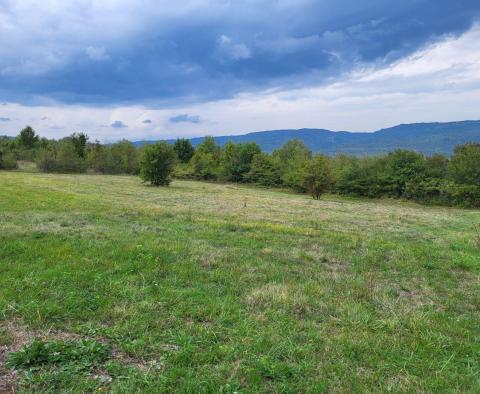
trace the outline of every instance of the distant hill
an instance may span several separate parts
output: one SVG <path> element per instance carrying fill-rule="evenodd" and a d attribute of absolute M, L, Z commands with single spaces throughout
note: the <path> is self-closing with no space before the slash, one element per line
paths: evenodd
<path fill-rule="evenodd" d="M 255 142 L 266 152 L 270 152 L 280 147 L 289 140 L 294 139 L 302 140 L 312 151 L 331 155 L 341 153 L 356 155 L 379 154 L 389 152 L 398 148 L 413 150 L 427 154 L 438 153 L 450 155 L 455 145 L 471 142 L 480 142 L 480 121 L 458 121 L 460 122 L 437 123 L 426 123 L 404 124 L 374 132 L 358 132 L 334 131 L 319 129 L 278 130 L 254 132 L 243 135 L 215 137 L 215 141 L 220 145 L 224 145 L 228 140 L 236 143 Z M 194 146 L 199 144 L 204 139 L 202 137 L 190 139 Z M 137 146 L 156 141 L 136 141 Z"/>

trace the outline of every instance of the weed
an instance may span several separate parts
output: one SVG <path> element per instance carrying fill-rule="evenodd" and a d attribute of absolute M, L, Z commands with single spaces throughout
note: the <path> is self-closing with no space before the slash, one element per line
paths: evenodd
<path fill-rule="evenodd" d="M 33 368 L 49 365 L 60 365 L 71 364 L 75 365 L 77 370 L 90 370 L 97 367 L 107 359 L 110 351 L 108 346 L 102 343 L 90 340 L 70 341 L 44 341 L 36 339 L 17 352 L 14 352 L 9 355 L 6 365 L 11 368 L 27 370 Z"/>
<path fill-rule="evenodd" d="M 474 226 L 475 234 L 474 238 L 475 237 L 474 241 L 477 248 L 478 249 L 480 250 L 480 225 L 476 226 Z"/>

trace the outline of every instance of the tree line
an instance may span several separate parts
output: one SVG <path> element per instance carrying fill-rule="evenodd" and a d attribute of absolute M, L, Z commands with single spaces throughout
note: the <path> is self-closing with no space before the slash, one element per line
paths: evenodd
<path fill-rule="evenodd" d="M 312 153 L 302 141 L 292 140 L 270 154 L 263 152 L 256 143 L 237 144 L 229 142 L 222 147 L 216 144 L 213 137 L 206 137 L 195 149 L 187 139 L 179 139 L 173 144 L 162 142 L 137 148 L 126 139 L 113 144 L 101 144 L 97 141 L 91 142 L 85 133 L 75 133 L 58 141 L 40 138 L 31 127 L 25 127 L 15 139 L 0 139 L 0 169 L 15 169 L 18 160 L 35 161 L 39 170 L 45 172 L 74 173 L 93 172 L 107 174 L 126 174 L 139 175 L 143 180 L 155 185 L 168 185 L 172 178 L 248 183 L 271 187 L 289 188 L 297 192 L 308 193 L 317 199 L 326 193 L 374 198 L 388 197 L 412 200 L 426 204 L 471 207 L 480 207 L 480 144 L 471 143 L 455 147 L 453 155 L 449 158 L 439 154 L 428 156 L 409 150 L 396 150 L 385 155 L 358 157 L 339 154 L 333 157 Z"/>

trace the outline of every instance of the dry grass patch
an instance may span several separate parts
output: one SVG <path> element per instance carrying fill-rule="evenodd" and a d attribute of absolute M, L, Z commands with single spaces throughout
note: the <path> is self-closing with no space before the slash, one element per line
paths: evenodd
<path fill-rule="evenodd" d="M 295 286 L 290 284 L 278 284 L 272 283 L 252 290 L 247 297 L 247 303 L 254 308 L 265 309 L 280 309 L 295 314 L 306 314 L 310 313 L 312 309 L 307 296 L 302 290 Z"/>

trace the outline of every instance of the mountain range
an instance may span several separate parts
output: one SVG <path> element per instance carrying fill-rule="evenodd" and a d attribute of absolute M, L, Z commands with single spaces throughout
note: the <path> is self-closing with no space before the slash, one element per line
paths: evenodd
<path fill-rule="evenodd" d="M 456 145 L 472 142 L 480 143 L 480 121 L 457 121 L 459 122 L 435 123 L 425 123 L 403 124 L 373 132 L 361 132 L 333 131 L 322 129 L 294 129 L 263 131 L 249 133 L 244 135 L 222 136 L 214 137 L 217 144 L 222 146 L 229 141 L 236 143 L 256 142 L 265 152 L 270 152 L 280 147 L 289 140 L 294 139 L 302 140 L 312 151 L 331 155 L 342 153 L 353 155 L 382 154 L 397 149 L 405 149 L 414 150 L 425 154 L 442 153 L 449 156 Z M 202 142 L 203 137 L 189 139 L 195 147 Z M 147 143 L 152 143 L 156 141 L 135 141 L 135 145 L 140 146 Z"/>

